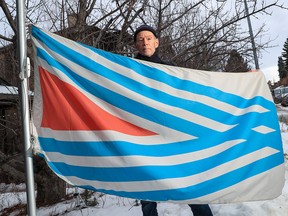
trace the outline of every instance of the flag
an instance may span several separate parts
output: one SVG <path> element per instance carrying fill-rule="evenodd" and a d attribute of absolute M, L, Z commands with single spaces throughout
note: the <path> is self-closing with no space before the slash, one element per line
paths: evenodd
<path fill-rule="evenodd" d="M 72 185 L 114 195 L 144 200 L 165 201 L 184 203 L 226 203 L 270 199 L 280 196 L 284 183 L 284 157 L 280 130 L 275 106 L 265 79 L 261 72 L 249 73 L 228 73 L 203 71 L 151 63 L 111 53 L 72 41 L 33 26 L 32 36 L 35 52 L 35 93 L 33 107 L 33 118 L 42 152 L 50 168 L 59 176 Z"/>

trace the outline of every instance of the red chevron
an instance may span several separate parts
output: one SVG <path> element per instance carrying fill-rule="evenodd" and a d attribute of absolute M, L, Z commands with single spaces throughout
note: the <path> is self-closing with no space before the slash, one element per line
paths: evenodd
<path fill-rule="evenodd" d="M 144 136 L 155 135 L 156 133 L 137 126 L 110 114 L 91 101 L 86 96 L 71 85 L 64 82 L 54 75 L 50 73 L 41 67 L 39 67 L 43 106 L 43 114 L 41 126 L 44 127 L 56 130 L 111 130 L 131 135 L 140 136 Z"/>

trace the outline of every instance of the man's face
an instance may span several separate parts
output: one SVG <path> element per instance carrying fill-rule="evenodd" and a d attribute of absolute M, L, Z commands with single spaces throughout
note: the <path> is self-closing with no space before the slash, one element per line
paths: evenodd
<path fill-rule="evenodd" d="M 157 46 L 158 48 L 159 42 L 157 38 L 156 38 L 152 32 L 144 30 L 144 31 L 139 32 L 136 37 L 135 46 L 139 53 L 143 55 L 144 56 L 150 57 L 155 53 Z"/>

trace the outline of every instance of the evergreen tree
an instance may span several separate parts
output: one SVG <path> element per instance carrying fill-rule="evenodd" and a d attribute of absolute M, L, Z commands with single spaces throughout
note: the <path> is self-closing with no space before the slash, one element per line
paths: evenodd
<path fill-rule="evenodd" d="M 287 38 L 284 44 L 282 55 L 285 69 L 286 69 L 287 72 L 288 70 L 288 38 Z"/>
<path fill-rule="evenodd" d="M 232 50 L 230 54 L 229 58 L 225 67 L 225 71 L 228 72 L 247 72 L 251 70 L 248 64 L 237 50 Z"/>
<path fill-rule="evenodd" d="M 282 57 L 278 57 L 278 71 L 280 80 L 286 77 L 287 77 L 288 73 L 288 71 L 285 67 L 285 65 L 284 61 Z"/>

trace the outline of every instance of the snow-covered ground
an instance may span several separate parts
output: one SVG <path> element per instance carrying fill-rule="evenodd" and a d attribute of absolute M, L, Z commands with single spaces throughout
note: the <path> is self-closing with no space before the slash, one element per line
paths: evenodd
<path fill-rule="evenodd" d="M 135 200 L 108 195 L 104 195 L 99 193 L 94 193 L 90 201 L 93 202 L 97 201 L 99 204 L 93 207 L 84 206 L 83 202 L 75 197 L 70 200 L 66 200 L 54 205 L 37 209 L 37 215 L 42 216 L 64 215 L 69 216 L 76 216 L 81 215 L 86 216 L 90 215 L 105 216 L 142 216 L 141 207 L 142 206 L 136 205 Z M 275 199 L 271 200 L 232 204 L 216 204 L 210 205 L 212 211 L 215 216 L 284 216 L 288 215 L 288 160 L 287 156 L 285 162 L 286 170 L 285 175 L 286 181 L 281 195 Z M 26 203 L 26 199 L 25 192 L 18 192 L 13 189 L 11 185 L 0 185 L 0 189 L 4 187 L 11 187 L 6 189 L 6 191 L 14 191 L 0 194 L 0 215 L 4 215 L 1 211 L 5 208 L 14 206 L 20 203 Z M 159 203 L 157 208 L 159 216 L 191 216 L 193 215 L 188 205 L 183 204 L 163 203 Z M 277 107 L 279 119 L 281 120 L 280 124 L 283 144 L 284 152 L 288 155 L 288 108 L 279 107 Z M 17 209 L 13 212 L 8 215 L 20 215 Z M 68 193 L 74 193 L 74 189 L 69 189 Z M 77 207 L 79 203 L 84 208 Z M 17 188 L 22 187 L 24 186 L 20 184 Z"/>

